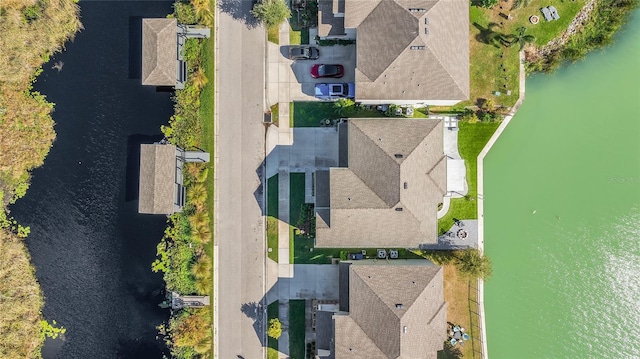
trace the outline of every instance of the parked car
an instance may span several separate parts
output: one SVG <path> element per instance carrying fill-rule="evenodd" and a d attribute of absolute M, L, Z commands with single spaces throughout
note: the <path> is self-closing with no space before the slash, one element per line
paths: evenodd
<path fill-rule="evenodd" d="M 355 98 L 355 83 L 319 83 L 315 85 L 315 97 L 324 100 L 333 100 L 341 98 Z"/>
<path fill-rule="evenodd" d="M 313 78 L 341 78 L 344 74 L 344 66 L 337 64 L 316 64 L 311 67 L 310 73 Z"/>
<path fill-rule="evenodd" d="M 317 47 L 307 46 L 289 46 L 289 59 L 296 60 L 315 60 L 319 58 L 319 50 Z"/>

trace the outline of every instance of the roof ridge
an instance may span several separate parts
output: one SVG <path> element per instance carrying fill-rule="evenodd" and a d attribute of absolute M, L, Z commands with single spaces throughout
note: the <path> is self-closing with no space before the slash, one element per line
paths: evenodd
<path fill-rule="evenodd" d="M 427 178 L 433 182 L 437 188 L 439 188 L 443 193 L 447 193 L 446 188 L 444 190 L 439 186 L 438 182 L 434 180 L 431 176 L 431 172 L 446 158 L 446 155 L 443 154 L 440 158 L 440 160 L 438 161 L 426 172 Z"/>

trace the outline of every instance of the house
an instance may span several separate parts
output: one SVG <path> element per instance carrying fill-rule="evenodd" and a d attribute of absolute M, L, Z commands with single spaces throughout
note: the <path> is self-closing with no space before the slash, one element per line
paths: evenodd
<path fill-rule="evenodd" d="M 443 121 L 435 119 L 352 119 L 338 125 L 338 167 L 315 171 L 316 247 L 341 248 L 375 248 L 394 247 L 417 248 L 420 244 L 437 243 L 437 207 L 446 193 L 446 158 L 443 152 Z"/>
<path fill-rule="evenodd" d="M 178 24 L 176 19 L 162 18 L 147 18 L 142 20 L 142 85 L 173 87 L 177 89 L 183 89 L 187 79 L 187 64 L 183 56 L 183 48 L 187 38 L 208 38 L 210 34 L 210 29 Z"/>
<path fill-rule="evenodd" d="M 322 38 L 356 38 L 355 99 L 363 104 L 436 105 L 453 105 L 470 97 L 469 57 L 469 2 L 464 0 L 318 0 L 319 17 L 318 35 Z"/>
<path fill-rule="evenodd" d="M 162 142 L 153 144 L 141 144 L 140 153 L 140 161 L 139 202 L 138 212 L 145 214 L 163 214 L 168 215 L 181 211 L 185 201 L 185 189 L 183 185 L 182 167 L 185 162 L 209 162 L 209 153 L 197 151 L 185 151 L 178 147 Z"/>
<path fill-rule="evenodd" d="M 443 269 L 426 260 L 364 260 L 352 262 L 341 262 L 339 269 L 339 312 L 317 311 L 315 316 L 316 322 L 316 346 L 319 358 L 340 359 L 385 359 L 390 358 L 415 359 L 436 358 L 447 337 L 446 309 L 443 286 Z"/>

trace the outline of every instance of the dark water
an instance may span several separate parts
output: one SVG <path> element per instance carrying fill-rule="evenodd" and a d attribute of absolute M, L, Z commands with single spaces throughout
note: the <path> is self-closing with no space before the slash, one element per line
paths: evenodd
<path fill-rule="evenodd" d="M 160 133 L 159 128 L 172 114 L 171 94 L 140 85 L 140 22 L 142 17 L 163 17 L 171 11 L 171 2 L 81 1 L 82 21 L 85 27 L 67 47 L 67 51 L 56 55 L 52 61 L 60 60 L 65 63 L 61 73 L 51 69 L 52 63 L 47 64 L 34 87 L 56 104 L 53 116 L 56 123 L 57 138 L 43 167 L 34 170 L 32 184 L 26 197 L 10 208 L 13 214 L 22 224 L 31 226 L 31 233 L 27 241 L 46 300 L 43 316 L 68 328 L 64 340 L 46 344 L 44 352 L 46 358 L 160 358 L 166 349 L 156 338 L 156 327 L 168 318 L 169 312 L 158 307 L 164 296 L 162 275 L 152 273 L 149 267 L 155 256 L 155 247 L 162 235 L 166 218 L 162 216 L 145 216 L 137 214 L 137 182 L 139 142 L 152 142 Z"/>

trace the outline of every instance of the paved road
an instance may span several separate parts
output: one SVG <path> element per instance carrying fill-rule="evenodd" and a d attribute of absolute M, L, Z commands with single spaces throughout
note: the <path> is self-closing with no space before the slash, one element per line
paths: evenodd
<path fill-rule="evenodd" d="M 217 247 L 216 268 L 217 272 L 216 355 L 222 359 L 235 359 L 240 355 L 247 359 L 263 358 L 263 347 L 261 343 L 264 331 L 264 318 L 260 309 L 254 312 L 264 295 L 265 244 L 262 213 L 258 201 L 263 199 L 259 175 L 264 157 L 264 129 L 262 122 L 264 95 L 264 55 L 265 41 L 264 30 L 260 27 L 248 28 L 240 17 L 246 16 L 251 6 L 251 1 L 233 2 L 221 2 L 216 14 L 217 32 L 216 75 L 217 147 L 216 178 L 216 219 L 215 236 Z"/>

